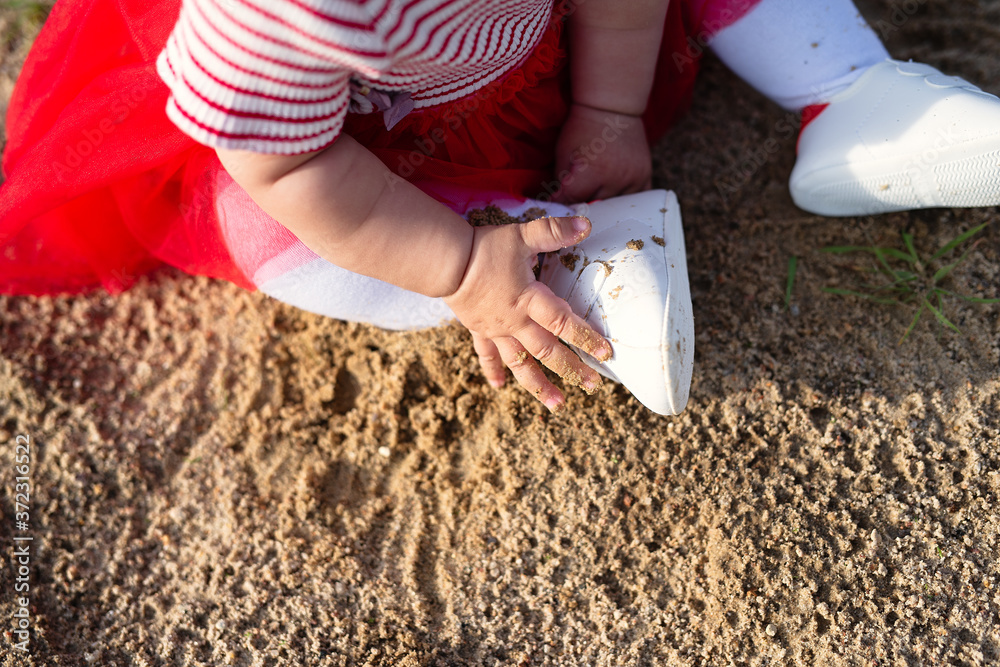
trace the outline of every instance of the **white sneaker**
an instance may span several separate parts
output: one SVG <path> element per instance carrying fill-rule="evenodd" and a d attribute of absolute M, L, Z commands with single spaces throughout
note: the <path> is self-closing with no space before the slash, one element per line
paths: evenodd
<path fill-rule="evenodd" d="M 1000 205 L 1000 100 L 957 77 L 947 76 L 925 64 L 888 60 L 870 68 L 854 84 L 831 99 L 827 107 L 800 131 L 798 158 L 790 179 L 790 191 L 796 204 L 807 211 L 828 216 L 852 216 L 931 207 L 971 207 Z"/>
<path fill-rule="evenodd" d="M 590 236 L 578 245 L 545 256 L 539 279 L 570 304 L 571 308 L 612 343 L 613 357 L 603 364 L 578 348 L 573 348 L 588 365 L 607 377 L 624 385 L 646 408 L 663 415 L 679 414 L 687 403 L 692 375 L 694 344 L 693 318 L 680 209 L 674 192 L 655 190 L 574 206 L 575 214 L 586 215 L 593 222 Z"/>

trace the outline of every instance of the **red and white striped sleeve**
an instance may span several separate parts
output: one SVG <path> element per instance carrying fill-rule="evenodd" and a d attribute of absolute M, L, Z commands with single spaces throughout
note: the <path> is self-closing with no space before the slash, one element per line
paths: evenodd
<path fill-rule="evenodd" d="M 374 27 L 389 0 L 332 3 L 321 0 L 184 0 L 178 21 L 157 63 L 158 73 L 171 90 L 166 113 L 179 128 L 200 143 L 214 147 L 277 154 L 294 154 L 317 150 L 331 144 L 341 132 L 350 97 L 349 80 L 353 72 L 374 71 L 388 63 L 385 46 Z M 331 15 L 331 5 L 339 14 Z"/>

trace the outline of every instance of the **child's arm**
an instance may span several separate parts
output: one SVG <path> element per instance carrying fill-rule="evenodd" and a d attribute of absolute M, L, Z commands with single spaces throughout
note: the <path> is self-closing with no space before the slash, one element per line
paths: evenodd
<path fill-rule="evenodd" d="M 390 172 L 372 153 L 348 136 L 342 136 L 330 147 L 321 151 L 291 156 L 262 154 L 240 151 L 216 150 L 224 167 L 260 207 L 298 236 L 314 252 L 342 268 L 376 278 L 430 297 L 448 296 L 457 290 L 466 269 L 473 240 L 473 229 L 464 219 Z"/>
<path fill-rule="evenodd" d="M 569 19 L 570 39 L 570 59 L 573 105 L 557 149 L 557 174 L 564 185 L 559 197 L 565 201 L 578 201 L 624 194 L 650 187 L 651 161 L 648 144 L 640 117 L 645 110 L 652 85 L 669 0 L 582 0 Z"/>
<path fill-rule="evenodd" d="M 577 242 L 589 233 L 589 223 L 581 218 L 549 218 L 522 225 L 474 228 L 454 212 L 394 175 L 368 150 L 344 134 L 331 146 L 319 152 L 295 156 L 268 155 L 218 149 L 220 160 L 230 174 L 266 212 L 297 235 L 313 251 L 337 266 L 433 297 L 443 297 L 462 323 L 471 330 L 488 380 L 495 385 L 503 384 L 505 363 L 513 370 L 516 379 L 551 409 L 558 407 L 565 398 L 546 378 L 531 356 L 564 377 L 583 377 L 586 384 L 600 384 L 599 376 L 556 339 L 561 338 L 604 360 L 611 356 L 610 345 L 558 298 L 534 278 L 531 268 L 538 252 L 552 251 Z M 572 227 L 583 220 L 581 229 Z"/>

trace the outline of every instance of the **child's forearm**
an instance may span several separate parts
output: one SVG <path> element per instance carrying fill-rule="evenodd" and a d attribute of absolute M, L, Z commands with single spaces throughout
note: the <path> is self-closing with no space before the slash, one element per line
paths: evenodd
<path fill-rule="evenodd" d="M 297 235 L 307 247 L 337 266 L 433 297 L 449 296 L 459 288 L 470 256 L 474 231 L 463 218 L 393 174 L 372 153 L 345 134 L 331 146 L 317 153 L 297 156 L 268 155 L 219 149 L 217 153 L 228 172 L 267 213 Z"/>
<path fill-rule="evenodd" d="M 638 115 L 644 113 L 651 89 L 669 0 L 577 0 L 578 5 L 569 20 L 572 91 L 574 102 L 599 109 L 630 115 Z"/>

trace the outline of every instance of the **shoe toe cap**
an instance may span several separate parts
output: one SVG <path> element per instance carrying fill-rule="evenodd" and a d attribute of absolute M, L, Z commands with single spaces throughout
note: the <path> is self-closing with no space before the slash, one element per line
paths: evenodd
<path fill-rule="evenodd" d="M 682 231 L 675 196 L 655 190 L 652 195 L 646 192 L 640 206 L 630 207 L 615 200 L 618 210 L 608 212 L 604 201 L 591 206 L 587 212 L 595 223 L 595 233 L 581 244 L 561 252 L 563 261 L 543 267 L 543 279 L 599 332 L 611 341 L 615 356 L 603 364 L 581 352 L 582 358 L 599 372 L 625 385 L 640 402 L 653 411 L 665 415 L 679 414 L 687 404 L 693 364 L 694 333 Z"/>

